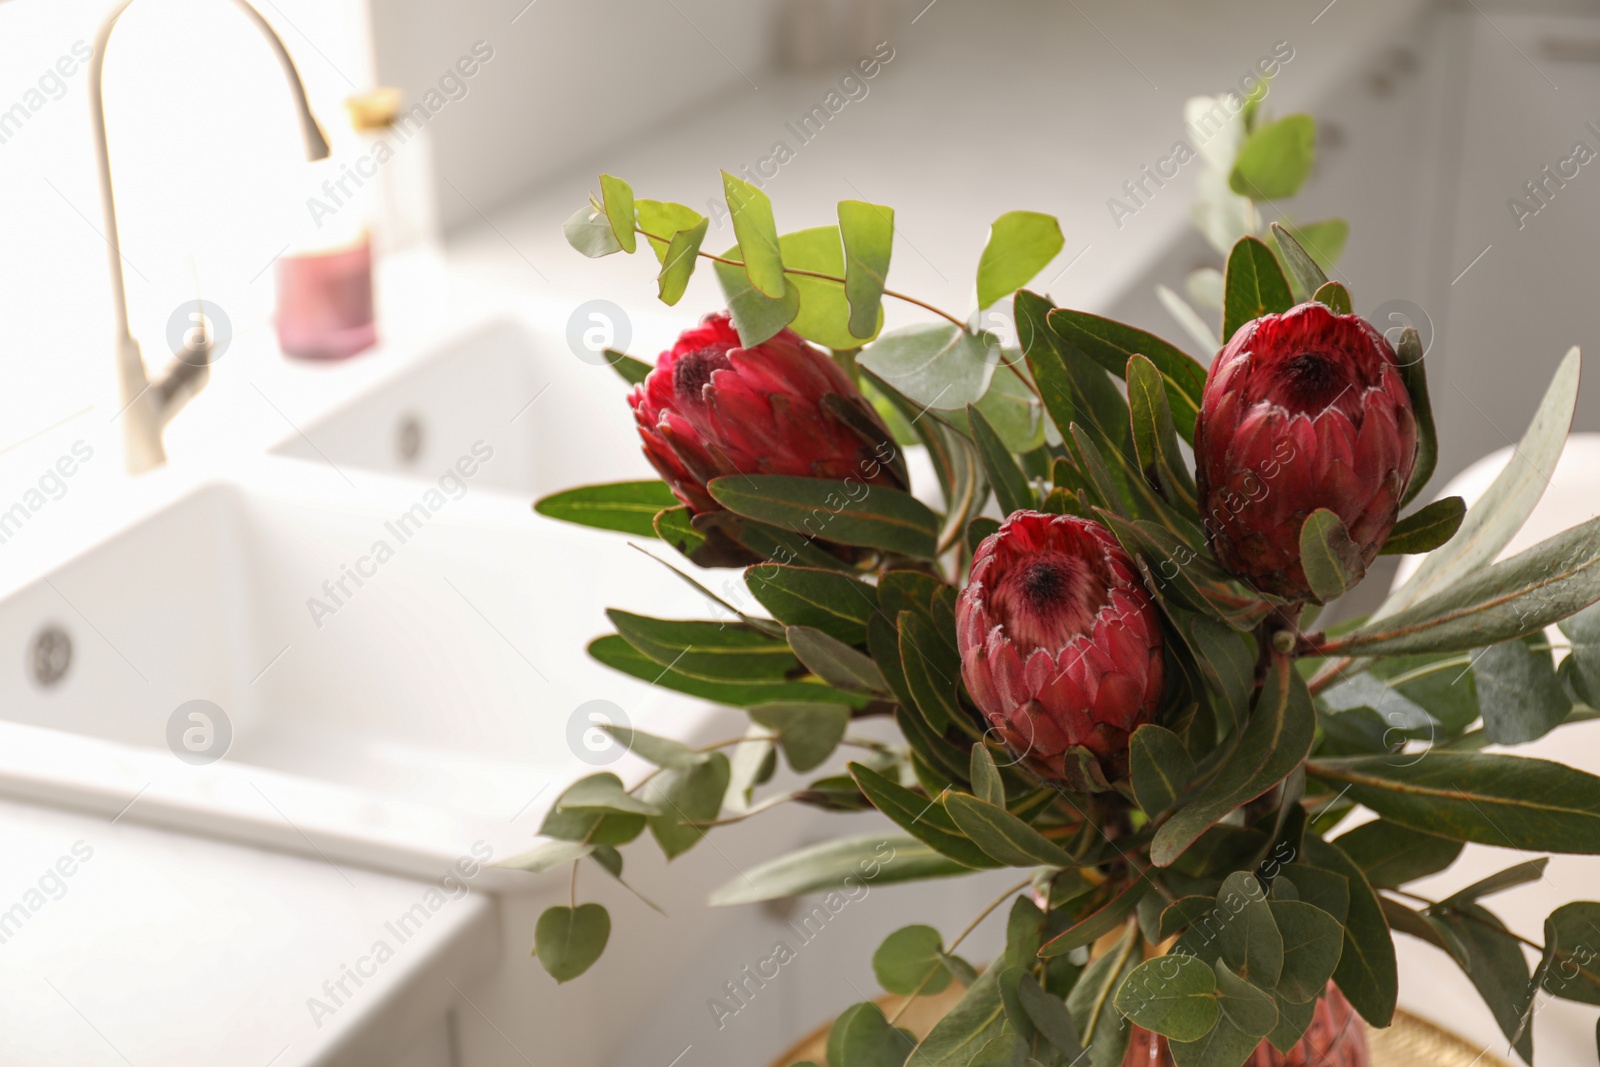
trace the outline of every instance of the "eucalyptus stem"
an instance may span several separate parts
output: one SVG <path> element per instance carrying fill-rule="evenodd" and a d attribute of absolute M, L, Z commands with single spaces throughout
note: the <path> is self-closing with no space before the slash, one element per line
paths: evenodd
<path fill-rule="evenodd" d="M 1543 946 L 1520 935 L 1506 927 L 1489 922 L 1469 912 L 1453 908 L 1447 909 L 1453 914 L 1499 933 L 1509 936 L 1523 945 L 1543 954 L 1545 950 Z M 1432 908 L 1438 907 L 1442 903 L 1400 888 L 1389 888 L 1388 892 L 1408 898 Z"/>
<path fill-rule="evenodd" d="M 946 954 L 952 953 L 990 914 L 1014 895 L 1029 886 L 1033 880 L 1031 876 L 1007 890 L 983 909 L 951 943 L 946 950 Z M 931 969 L 924 978 L 906 998 L 888 1021 L 891 1027 L 917 997 L 936 972 Z"/>

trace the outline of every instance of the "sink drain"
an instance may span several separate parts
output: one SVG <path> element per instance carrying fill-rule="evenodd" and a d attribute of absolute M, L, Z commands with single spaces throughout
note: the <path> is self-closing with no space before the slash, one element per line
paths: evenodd
<path fill-rule="evenodd" d="M 27 654 L 27 666 L 33 682 L 42 689 L 49 689 L 59 684 L 69 671 L 73 656 L 72 638 L 63 628 L 55 624 L 46 624 L 37 631 L 30 644 Z"/>

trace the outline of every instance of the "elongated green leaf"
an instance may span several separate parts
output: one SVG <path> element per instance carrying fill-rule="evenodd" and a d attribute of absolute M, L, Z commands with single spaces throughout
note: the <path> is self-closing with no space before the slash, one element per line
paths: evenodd
<path fill-rule="evenodd" d="M 1600 599 L 1600 519 L 1593 518 L 1504 561 L 1482 569 L 1402 611 L 1368 623 L 1328 646 L 1331 651 L 1388 654 L 1452 652 L 1487 646 L 1532 634 L 1579 611 Z"/>
<path fill-rule="evenodd" d="M 611 926 L 608 911 L 601 904 L 587 903 L 574 908 L 562 906 L 549 908 L 542 913 L 536 925 L 534 953 L 543 968 L 559 983 L 564 983 L 582 975 L 599 959 L 609 938 Z"/>
<path fill-rule="evenodd" d="M 1423 347 L 1417 329 L 1407 325 L 1402 331 L 1396 347 L 1400 371 L 1412 404 L 1417 426 L 1417 453 L 1410 480 L 1402 497 L 1401 506 L 1407 505 L 1419 495 L 1430 479 L 1436 467 L 1438 454 L 1437 433 L 1427 381 Z"/>
<path fill-rule="evenodd" d="M 598 258 L 623 250 L 618 242 L 606 213 L 592 204 L 586 204 L 566 220 L 563 226 L 563 233 L 571 247 L 585 256 L 591 258 Z"/>
<path fill-rule="evenodd" d="M 1436 910 L 1441 912 L 1476 902 L 1482 898 L 1542 879 L 1549 862 L 1548 856 L 1522 862 L 1488 877 L 1477 881 L 1439 902 Z"/>
<path fill-rule="evenodd" d="M 1407 766 L 1384 756 L 1318 761 L 1306 765 L 1309 774 L 1340 789 L 1349 786 L 1348 796 L 1392 821 L 1425 832 L 1456 839 L 1530 851 L 1585 853 L 1600 852 L 1600 778 L 1555 762 L 1507 755 L 1434 751 Z"/>
<path fill-rule="evenodd" d="M 933 733 L 942 734 L 952 725 L 962 725 L 968 733 L 975 733 L 958 703 L 956 693 L 960 675 L 959 657 L 946 637 L 937 630 L 930 616 L 922 612 L 902 611 L 898 618 L 900 658 L 906 682 L 915 706 Z"/>
<path fill-rule="evenodd" d="M 988 388 L 1001 354 L 991 335 L 976 335 L 949 323 L 925 323 L 889 331 L 858 355 L 858 364 L 874 373 L 919 407 L 957 411 L 979 400 Z"/>
<path fill-rule="evenodd" d="M 1286 778 L 1308 756 L 1315 733 L 1316 717 L 1306 685 L 1285 656 L 1275 656 L 1255 708 L 1236 746 L 1214 778 L 1173 814 L 1156 834 L 1151 847 L 1151 861 L 1158 866 L 1169 866 L 1203 833 L 1229 813 Z"/>
<path fill-rule="evenodd" d="M 1112 947 L 1089 963 L 1066 997 L 1066 1005 L 1089 1056 L 1079 1064 L 1090 1064 L 1094 1067 L 1116 1067 L 1122 1063 L 1129 1024 L 1114 1008 L 1115 994 L 1140 961 L 1134 929 L 1128 927 Z"/>
<path fill-rule="evenodd" d="M 605 213 L 615 238 L 623 251 L 631 254 L 636 251 L 635 216 L 634 196 L 630 185 L 626 181 L 603 173 L 599 179 Z"/>
<path fill-rule="evenodd" d="M 1240 149 L 1229 177 L 1229 185 L 1235 193 L 1259 201 L 1271 201 L 1293 196 L 1308 177 L 1315 158 L 1315 120 L 1308 114 L 1293 114 L 1255 130 Z"/>
<path fill-rule="evenodd" d="M 1532 421 L 1500 474 L 1469 511 L 1456 534 L 1444 546 L 1430 553 L 1410 579 L 1392 593 L 1371 617 L 1372 624 L 1441 591 L 1445 591 L 1493 560 L 1518 532 L 1541 497 L 1566 440 L 1575 409 L 1580 377 L 1580 359 L 1577 347 L 1565 355 Z"/>
<path fill-rule="evenodd" d="M 985 869 L 1001 866 L 962 832 L 953 819 L 937 799 L 919 795 L 891 781 L 879 773 L 859 764 L 851 763 L 848 768 L 861 790 L 877 808 L 903 829 L 930 847 L 970 869 Z"/>
<path fill-rule="evenodd" d="M 802 626 L 790 626 L 786 632 L 789 645 L 805 666 L 824 681 L 838 688 L 851 691 L 886 694 L 888 690 L 882 674 L 870 657 L 820 630 Z"/>
<path fill-rule="evenodd" d="M 1424 833 L 1380 819 L 1359 826 L 1337 838 L 1334 843 L 1361 869 L 1371 885 L 1380 888 L 1395 888 L 1446 869 L 1460 856 L 1463 846 L 1460 842 Z"/>
<path fill-rule="evenodd" d="M 1305 842 L 1308 859 L 1316 865 L 1344 878 L 1348 886 L 1348 909 L 1344 920 L 1344 943 L 1333 979 L 1358 1013 L 1372 1026 L 1385 1027 L 1391 1023 L 1398 993 L 1398 976 L 1392 936 L 1379 899 L 1361 871 L 1338 847 L 1308 834 Z"/>
<path fill-rule="evenodd" d="M 1195 484 L 1179 449 L 1174 421 L 1159 371 L 1153 362 L 1140 354 L 1130 357 L 1125 373 L 1135 449 L 1141 474 L 1152 484 L 1162 489 L 1169 503 L 1194 508 L 1197 498 Z"/>
<path fill-rule="evenodd" d="M 1033 490 L 1027 478 L 984 414 L 975 406 L 969 405 L 967 409 L 969 423 L 982 465 L 1003 514 L 1008 515 L 1019 510 L 1032 509 L 1035 503 Z"/>
<path fill-rule="evenodd" d="M 666 305 L 675 305 L 682 297 L 697 265 L 699 250 L 708 230 L 709 220 L 704 218 L 690 229 L 678 231 L 674 234 L 668 247 L 658 277 L 658 297 Z"/>
<path fill-rule="evenodd" d="M 1396 525 L 1380 550 L 1380 554 L 1390 555 L 1423 553 L 1430 552 L 1448 542 L 1459 529 L 1467 510 L 1462 498 L 1454 496 L 1438 500 L 1401 519 Z"/>
<path fill-rule="evenodd" d="M 750 716 L 754 722 L 773 731 L 777 741 L 792 769 L 802 773 L 818 767 L 835 751 L 847 728 L 850 718 L 850 708 L 840 704 L 771 703 L 750 707 Z"/>
<path fill-rule="evenodd" d="M 911 1064 L 945 1065 L 950 1064 L 970 1064 L 987 1043 L 1001 1035 L 1005 1024 L 1005 1012 L 1000 990 L 1001 971 L 996 967 L 983 973 L 969 989 L 958 1004 L 939 1021 L 911 1055 Z"/>
<path fill-rule="evenodd" d="M 592 641 L 588 647 L 589 655 L 603 664 L 653 684 L 736 707 L 784 701 L 807 703 L 834 702 L 856 707 L 865 702 L 864 697 L 834 689 L 814 679 L 730 682 L 712 681 L 663 666 L 636 649 L 620 635 L 606 635 Z"/>
<path fill-rule="evenodd" d="M 1026 284 L 1060 252 L 1065 241 L 1055 216 L 1029 211 L 1011 211 L 1001 216 L 992 224 L 988 242 L 980 258 L 977 275 L 978 307 L 983 309 Z"/>
<path fill-rule="evenodd" d="M 933 558 L 940 518 L 909 494 L 890 488 L 855 482 L 775 475 L 732 475 L 711 480 L 707 489 L 720 504 L 740 515 L 831 542 L 874 548 L 920 558 Z"/>
<path fill-rule="evenodd" d="M 607 349 L 605 354 L 609 364 L 624 381 L 631 385 L 641 384 L 655 367 L 651 364 L 614 350 Z"/>
<path fill-rule="evenodd" d="M 669 667 L 679 673 L 716 682 L 782 682 L 794 674 L 800 664 L 787 644 L 741 624 L 656 619 L 610 608 L 606 616 L 630 645 L 663 667 Z"/>
<path fill-rule="evenodd" d="M 1337 314 L 1344 315 L 1351 314 L 1353 309 L 1350 295 L 1345 286 L 1337 282 L 1330 281 L 1318 288 L 1313 295 L 1314 300 L 1325 305 Z"/>
<path fill-rule="evenodd" d="M 1332 270 L 1342 255 L 1349 236 L 1349 223 L 1337 217 L 1305 223 L 1291 223 L 1286 227 L 1296 241 L 1307 253 L 1319 269 L 1325 273 Z M 1314 298 L 1315 289 L 1305 289 L 1305 298 Z"/>
<path fill-rule="evenodd" d="M 1062 999 L 1046 991 L 1031 974 L 1023 973 L 1018 982 L 1018 998 L 1029 1020 L 1041 1035 L 1070 1062 L 1082 1054 L 1082 1047 L 1075 1024 Z"/>
<path fill-rule="evenodd" d="M 1458 914 L 1441 914 L 1437 920 L 1467 949 L 1465 962 L 1458 961 L 1490 1010 L 1500 1028 L 1526 1062 L 1533 1063 L 1532 1026 L 1522 1027 L 1522 1018 L 1529 1007 L 1533 992 L 1527 959 L 1519 943 L 1499 919 L 1485 909 L 1474 905 L 1463 905 Z"/>
<path fill-rule="evenodd" d="M 1173 805 L 1194 775 L 1194 761 L 1176 734 L 1156 724 L 1146 724 L 1136 730 L 1130 742 L 1130 764 L 1133 791 L 1140 805 L 1148 814 L 1157 815 Z"/>
<path fill-rule="evenodd" d="M 970 776 L 974 796 L 991 805 L 1002 809 L 1006 808 L 1005 787 L 995 760 L 987 745 L 982 742 L 977 742 L 972 747 Z"/>
<path fill-rule="evenodd" d="M 749 348 L 768 340 L 796 319 L 800 309 L 800 290 L 792 286 L 786 287 L 778 297 L 769 296 L 756 287 L 742 267 L 714 261 L 713 266 L 742 345 Z M 741 247 L 737 244 L 724 252 L 721 258 L 739 262 Z"/>
<path fill-rule="evenodd" d="M 770 199 L 752 184 L 725 171 L 722 175 L 726 199 L 744 267 L 744 272 L 753 286 L 764 295 L 774 298 L 783 298 L 788 288 Z"/>
<path fill-rule="evenodd" d="M 1149 333 L 1121 323 L 1085 312 L 1061 308 L 1048 312 L 1048 324 L 1057 335 L 1112 374 L 1122 375 L 1132 354 L 1141 354 L 1150 359 L 1161 373 L 1177 432 L 1188 443 L 1193 444 L 1193 432 L 1206 377 L 1205 367 L 1174 346 Z M 1027 350 L 1021 313 L 1017 313 L 1018 331 Z"/>
<path fill-rule="evenodd" d="M 864 885 L 882 885 L 968 873 L 971 869 L 948 859 L 912 837 L 893 832 L 882 832 L 832 840 L 804 848 L 750 868 L 711 894 L 708 902 L 714 906 L 728 906 Z"/>
<path fill-rule="evenodd" d="M 1276 245 L 1290 278 L 1297 282 L 1302 291 L 1308 294 L 1315 292 L 1329 281 L 1323 269 L 1290 232 L 1278 222 L 1272 222 L 1271 231 Z"/>
<path fill-rule="evenodd" d="M 845 294 L 850 308 L 848 328 L 851 334 L 864 342 L 876 336 L 882 321 L 881 300 L 890 263 L 894 231 L 893 208 L 854 200 L 839 201 L 837 209 L 839 227 L 845 254 Z"/>
<path fill-rule="evenodd" d="M 679 504 L 664 482 L 652 480 L 587 486 L 563 491 L 543 497 L 534 504 L 534 511 L 547 517 L 577 524 L 648 537 L 656 537 L 653 520 L 658 512 Z"/>
<path fill-rule="evenodd" d="M 1219 717 L 1231 724 L 1244 723 L 1248 717 L 1248 703 L 1254 687 L 1255 643 L 1252 637 L 1240 633 L 1213 619 L 1191 613 L 1173 613 L 1173 620 L 1189 649 Z"/>
<path fill-rule="evenodd" d="M 1208 964 L 1193 956 L 1168 955 L 1146 961 L 1137 967 L 1117 991 L 1114 1002 L 1118 1010 L 1138 1025 L 1177 1041 L 1196 1041 L 1209 1032 L 1220 1017 L 1215 973 Z"/>
<path fill-rule="evenodd" d="M 1324 603 L 1342 596 L 1361 580 L 1365 572 L 1360 548 L 1354 544 L 1339 517 L 1329 509 L 1316 509 L 1305 519 L 1300 536 L 1300 545 L 1303 568 L 1309 585 L 1319 601 Z"/>
<path fill-rule="evenodd" d="M 1294 303 L 1290 289 L 1276 258 L 1267 246 L 1255 237 L 1245 236 L 1235 244 L 1228 260 L 1225 278 L 1223 334 L 1224 344 L 1243 325 L 1266 314 L 1277 314 L 1287 311 Z"/>
<path fill-rule="evenodd" d="M 950 792 L 943 797 L 944 807 L 958 827 L 988 855 L 1004 864 L 1024 867 L 1041 865 L 1065 868 L 1079 866 L 1071 855 L 1027 824 L 1001 807 L 962 793 Z"/>
<path fill-rule="evenodd" d="M 1192 546 L 1170 530 L 1150 520 L 1127 521 L 1109 512 L 1097 511 L 1098 518 L 1111 528 L 1130 555 L 1143 559 L 1149 568 L 1154 590 L 1162 599 L 1171 598 L 1180 606 L 1199 612 L 1242 632 L 1250 631 L 1272 611 L 1272 604 L 1255 595 L 1220 569 L 1204 549 Z"/>
<path fill-rule="evenodd" d="M 1091 944 L 1114 930 L 1129 917 L 1152 886 L 1148 877 L 1140 877 L 1122 887 L 1103 905 L 1077 922 L 1040 948 L 1040 957 L 1050 958 L 1066 954 L 1077 948 Z"/>
<path fill-rule="evenodd" d="M 784 624 L 813 627 L 849 644 L 860 644 L 865 640 L 867 622 L 876 607 L 876 592 L 872 587 L 840 573 L 803 567 L 763 564 L 746 569 L 745 581 L 752 594 L 775 619 Z"/>

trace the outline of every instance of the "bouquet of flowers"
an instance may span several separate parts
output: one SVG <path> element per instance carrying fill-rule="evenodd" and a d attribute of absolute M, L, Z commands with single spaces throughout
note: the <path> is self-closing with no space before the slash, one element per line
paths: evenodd
<path fill-rule="evenodd" d="M 726 617 L 684 622 L 610 610 L 616 631 L 589 646 L 594 659 L 651 683 L 749 711 L 749 733 L 702 749 L 617 726 L 612 733 L 657 770 L 631 789 L 609 772 L 584 777 L 557 799 L 540 832 L 551 840 L 512 862 L 531 871 L 590 860 L 620 878 L 623 846 L 649 831 L 669 857 L 686 852 L 731 808 L 742 819 L 781 802 L 884 814 L 897 828 L 777 856 L 716 896 L 726 904 L 825 891 L 868 876 L 878 884 L 1013 867 L 1019 880 L 983 914 L 1009 906 L 1005 952 L 979 969 L 923 924 L 890 932 L 872 958 L 882 988 L 909 998 L 963 985 L 961 1001 L 918 1040 L 870 1001 L 841 1013 L 827 1037 L 830 1066 L 1365 1063 L 1361 1026 L 1387 1027 L 1396 1008 L 1395 931 L 1429 942 L 1466 971 L 1515 1051 L 1530 1063 L 1536 993 L 1600 1005 L 1600 902 L 1569 902 L 1548 916 L 1541 945 L 1513 934 L 1486 903 L 1496 893 L 1540 878 L 1548 859 L 1534 857 L 1435 901 L 1404 888 L 1451 865 L 1469 841 L 1535 853 L 1600 853 L 1600 778 L 1552 761 L 1488 752 L 1596 716 L 1600 655 L 1600 519 L 1496 562 L 1539 498 L 1573 417 L 1580 360 L 1568 352 L 1511 463 L 1471 510 L 1455 497 L 1419 504 L 1437 455 L 1422 347 L 1412 328 L 1392 340 L 1359 316 L 1309 227 L 1249 226 L 1228 252 L 1220 289 L 1220 349 L 1207 364 L 1146 331 L 1053 302 L 1024 287 L 1064 246 L 1054 217 L 1016 210 L 996 219 L 975 273 L 978 313 L 1010 301 L 1020 347 L 886 285 L 895 231 L 891 207 L 844 200 L 834 225 L 779 235 L 769 197 L 749 182 L 723 174 L 736 245 L 716 255 L 702 249 L 709 220 L 686 205 L 642 199 L 610 174 L 565 230 L 583 254 L 654 252 L 661 300 L 675 304 L 701 260 L 710 261 L 728 301 L 652 364 L 614 353 L 656 481 L 590 486 L 541 499 L 540 514 L 659 540 L 700 568 L 743 568 L 748 611 L 700 586 Z M 1295 191 L 1311 164 L 1306 115 L 1268 123 L 1249 112 L 1227 181 L 1245 207 Z M 558 981 L 576 978 L 600 956 L 611 926 L 603 906 L 574 901 L 539 918 L 534 954 Z M 1379 553 L 1422 555 L 1421 566 L 1366 617 L 1319 629 L 1318 612 L 1356 586 Z M 926 449 L 939 492 L 912 496 L 906 449 Z M 801 776 L 836 763 L 802 788 L 761 797 L 780 757 Z M 925 309 L 928 323 L 881 333 L 885 298 Z M 1573 647 L 1558 663 L 1545 629 L 1557 623 Z M 855 734 L 892 719 L 892 742 Z M 1190 310 L 1197 341 L 1212 329 Z"/>

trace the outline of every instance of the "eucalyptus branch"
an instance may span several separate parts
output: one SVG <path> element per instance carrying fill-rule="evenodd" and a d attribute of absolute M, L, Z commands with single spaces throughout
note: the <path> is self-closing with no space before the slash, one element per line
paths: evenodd
<path fill-rule="evenodd" d="M 1545 948 L 1538 943 L 1525 938 L 1506 927 L 1489 922 L 1474 914 L 1454 907 L 1444 909 L 1452 914 L 1509 937 L 1543 955 Z M 1387 892 L 1408 898 L 1431 908 L 1438 908 L 1442 903 L 1400 888 L 1389 888 Z"/>
<path fill-rule="evenodd" d="M 983 909 L 951 943 L 946 950 L 946 954 L 952 953 L 981 923 L 1001 905 L 1032 883 L 1032 876 L 1008 889 Z M 924 978 L 906 998 L 888 1021 L 891 1027 L 917 997 L 936 972 L 931 969 Z"/>

